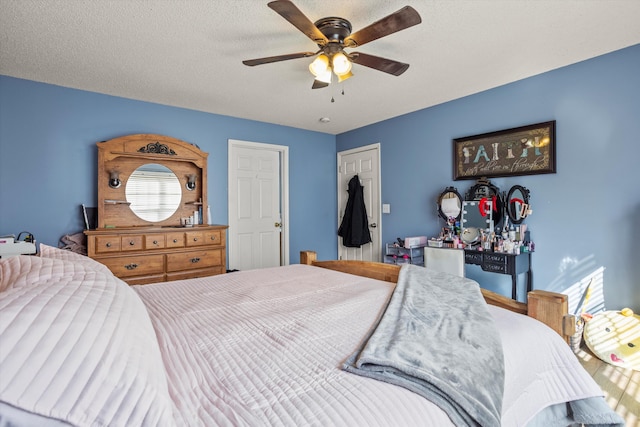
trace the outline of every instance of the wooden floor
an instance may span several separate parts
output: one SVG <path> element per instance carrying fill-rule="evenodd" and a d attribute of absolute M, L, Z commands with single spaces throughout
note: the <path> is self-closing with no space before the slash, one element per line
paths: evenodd
<path fill-rule="evenodd" d="M 602 361 L 595 356 L 593 354 L 583 342 L 580 350 L 576 355 L 584 367 L 600 386 L 604 393 L 607 403 L 619 414 L 625 419 L 627 427 L 640 426 L 640 372 L 611 365 Z"/>

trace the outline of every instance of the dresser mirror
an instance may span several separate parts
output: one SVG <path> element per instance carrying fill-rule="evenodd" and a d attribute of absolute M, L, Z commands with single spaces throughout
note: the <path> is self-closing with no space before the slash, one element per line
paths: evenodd
<path fill-rule="evenodd" d="M 447 187 L 439 196 L 437 203 L 439 216 L 452 225 L 451 222 L 459 221 L 461 217 L 462 207 L 462 198 L 455 187 Z"/>
<path fill-rule="evenodd" d="M 507 204 L 507 214 L 511 223 L 516 224 L 522 223 L 529 212 L 529 190 L 520 185 L 514 185 L 507 194 L 505 201 Z"/>
<path fill-rule="evenodd" d="M 166 166 L 155 163 L 149 163 L 141 166 L 131 173 L 126 183 L 126 200 L 129 204 L 130 209 L 141 219 L 151 222 L 157 222 L 165 220 L 171 217 L 179 207 L 182 196 L 181 185 L 176 175 Z"/>
<path fill-rule="evenodd" d="M 132 227 L 143 226 L 182 227 L 185 223 L 184 219 L 192 217 L 197 211 L 198 223 L 207 224 L 207 159 L 208 155 L 193 144 L 167 136 L 151 134 L 135 134 L 97 143 L 98 151 L 98 228 Z"/>

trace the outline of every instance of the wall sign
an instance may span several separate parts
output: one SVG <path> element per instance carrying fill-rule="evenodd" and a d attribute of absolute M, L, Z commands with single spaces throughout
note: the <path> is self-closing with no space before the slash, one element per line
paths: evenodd
<path fill-rule="evenodd" d="M 500 177 L 552 173 L 556 173 L 555 144 L 555 120 L 537 124 L 461 138 L 453 139 L 453 180 L 473 179 L 484 177 Z"/>

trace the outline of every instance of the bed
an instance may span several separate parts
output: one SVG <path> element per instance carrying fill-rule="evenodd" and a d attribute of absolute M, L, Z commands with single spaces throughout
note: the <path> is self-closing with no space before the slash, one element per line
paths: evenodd
<path fill-rule="evenodd" d="M 317 263 L 314 252 L 301 253 L 301 264 L 194 279 L 130 287 L 112 275 L 103 265 L 80 255 L 41 245 L 41 256 L 20 256 L 0 261 L 0 425 L 152 426 L 298 426 L 302 425 L 327 426 L 454 425 L 449 415 L 437 404 L 404 387 L 345 371 L 344 362 L 359 349 L 390 306 L 400 271 L 381 264 Z M 582 415 L 584 422 L 603 425 L 623 425 L 621 420 L 608 408 L 597 385 L 582 368 L 560 335 L 536 319 L 500 307 L 477 305 L 491 315 L 502 344 L 505 377 L 499 424 L 505 426 L 569 425 Z M 558 304 L 552 300 L 551 305 L 539 301 L 537 311 L 548 317 Z M 540 301 L 556 297 L 544 294 Z M 519 311 L 531 308 L 516 306 Z"/>

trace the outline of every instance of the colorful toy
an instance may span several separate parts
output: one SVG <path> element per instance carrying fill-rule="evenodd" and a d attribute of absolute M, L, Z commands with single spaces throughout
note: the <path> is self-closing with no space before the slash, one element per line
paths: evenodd
<path fill-rule="evenodd" d="M 613 365 L 640 371 L 640 316 L 634 314 L 632 310 L 627 307 L 620 311 L 607 311 L 596 314 L 584 326 L 584 340 L 591 351 L 602 360 Z"/>

